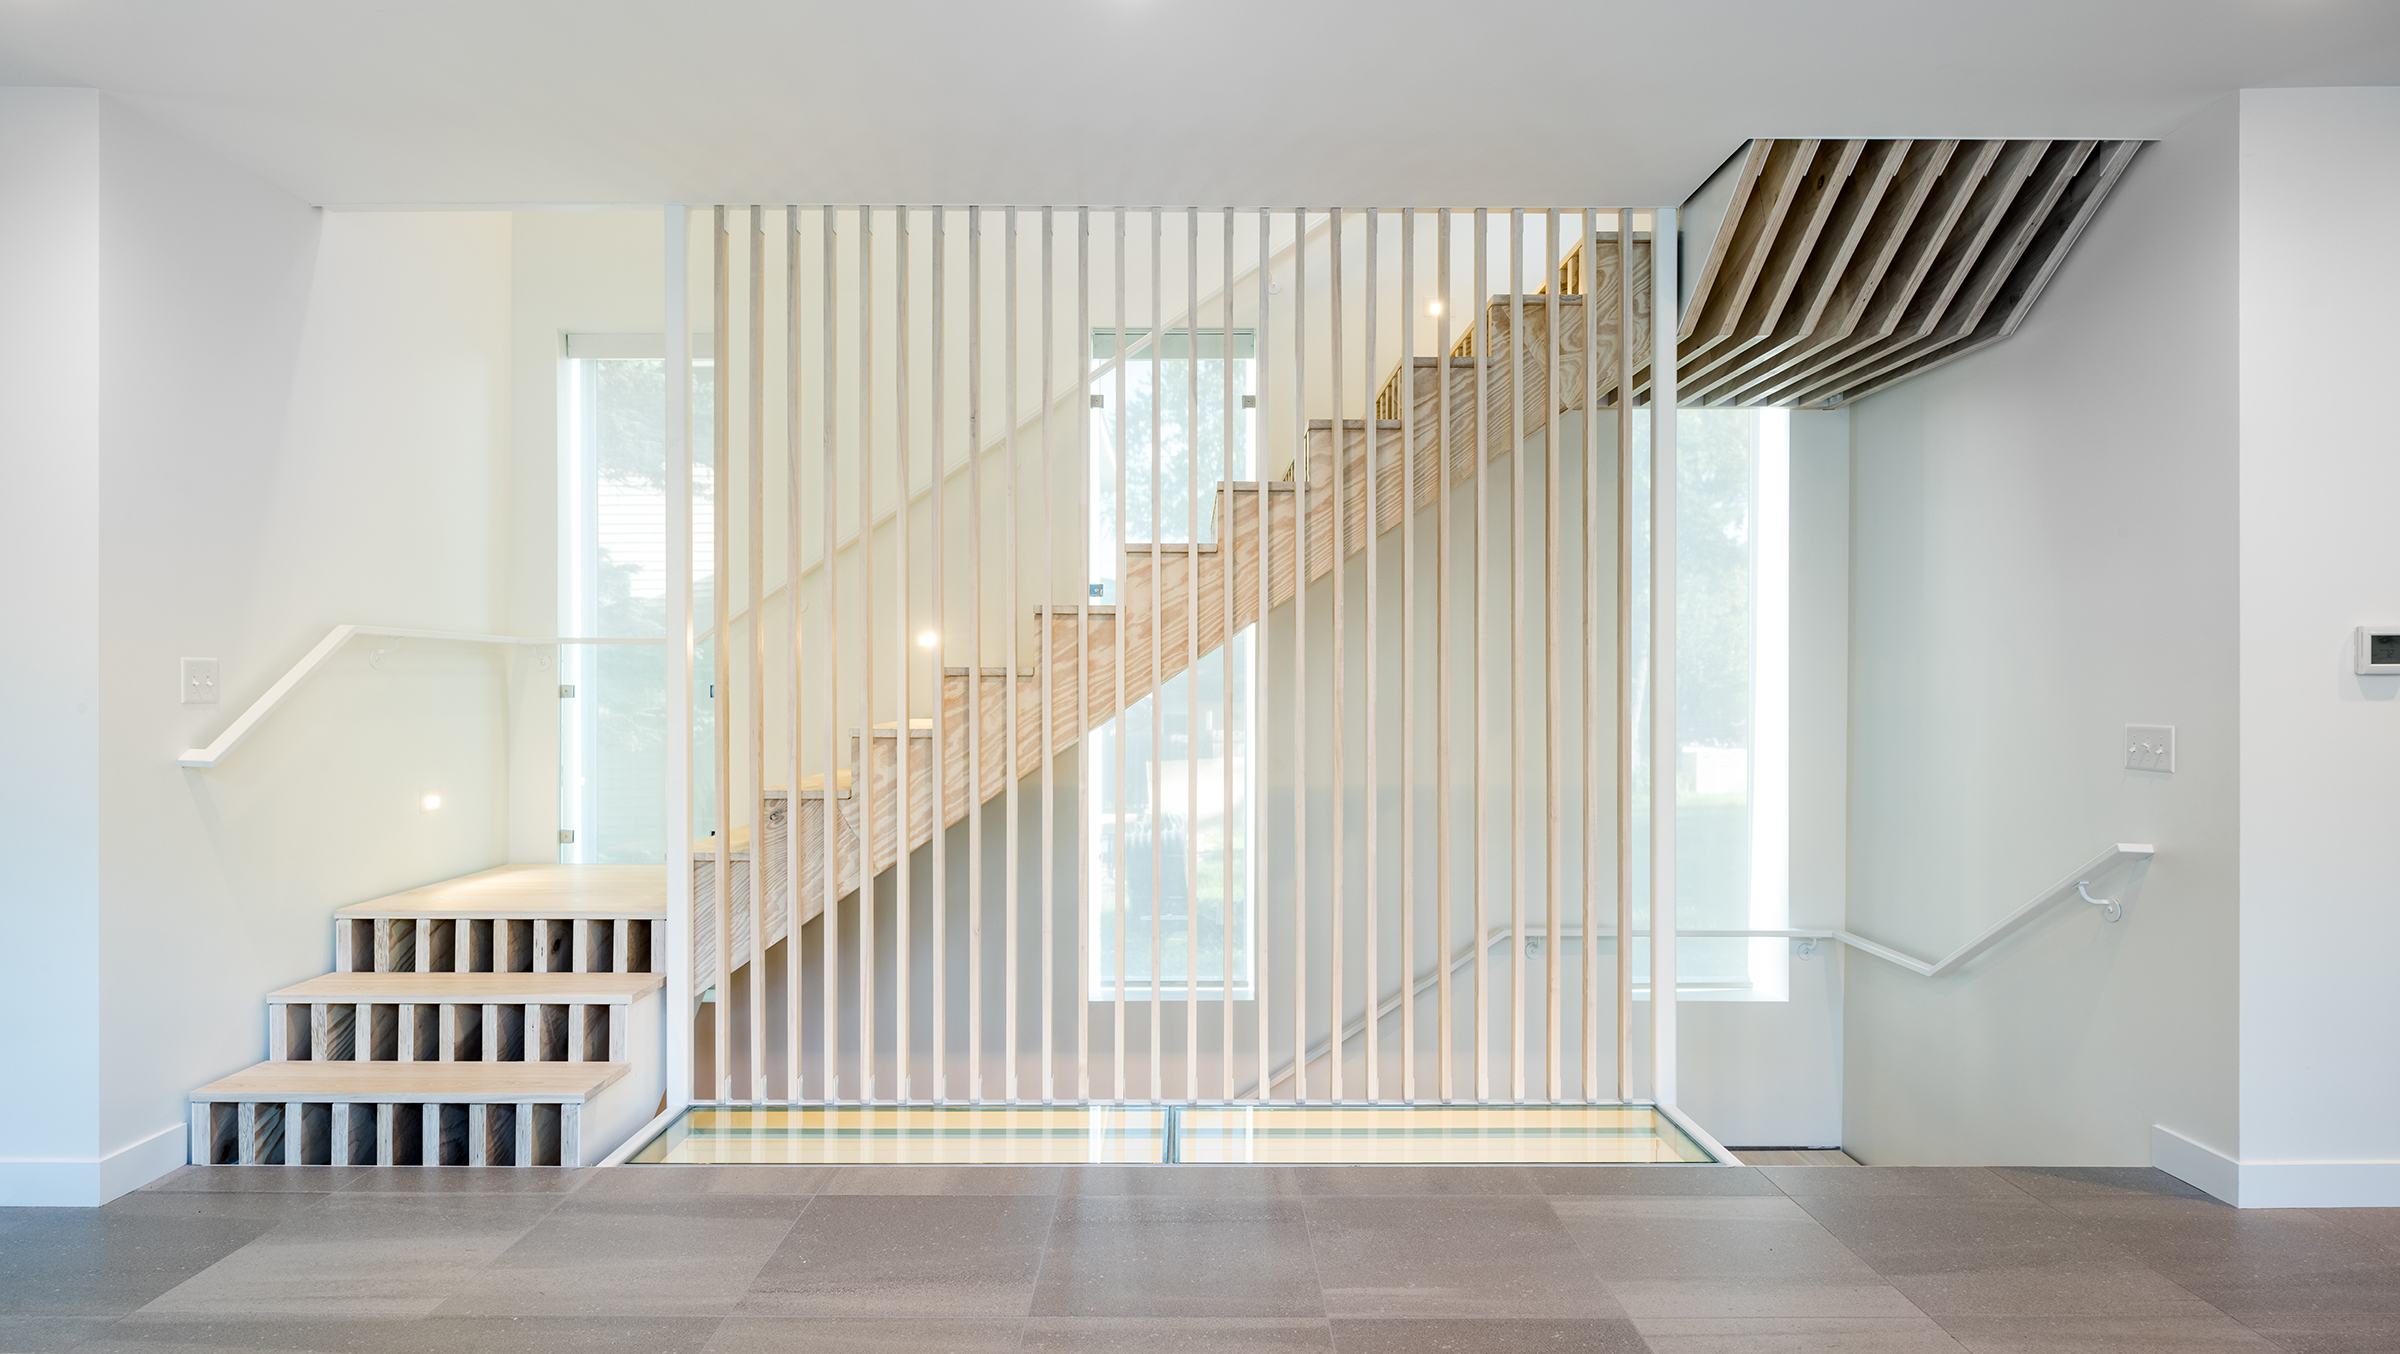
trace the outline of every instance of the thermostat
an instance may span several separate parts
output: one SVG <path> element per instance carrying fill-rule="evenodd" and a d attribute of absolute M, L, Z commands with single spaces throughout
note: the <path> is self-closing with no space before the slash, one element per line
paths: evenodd
<path fill-rule="evenodd" d="M 2356 632 L 2356 673 L 2363 675 L 2400 675 L 2400 626 L 2360 626 Z"/>

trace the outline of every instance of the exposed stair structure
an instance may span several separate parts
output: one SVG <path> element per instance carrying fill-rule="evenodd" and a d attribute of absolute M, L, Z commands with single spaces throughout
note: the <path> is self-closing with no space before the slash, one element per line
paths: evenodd
<path fill-rule="evenodd" d="M 664 977 L 652 965 L 654 929 L 665 920 L 663 867 L 509 865 L 338 910 L 333 927 L 335 971 L 267 995 L 268 1060 L 190 1093 L 194 1162 L 235 1164 L 582 1165 L 611 1149 L 660 1111 L 664 1088 Z"/>
<path fill-rule="evenodd" d="M 2129 140 L 1775 140 L 1755 140 L 1714 175 L 1687 207 L 1686 241 L 1711 240 L 1706 255 L 1692 255 L 1678 343 L 1678 400 L 1685 405 L 1841 406 L 1978 350 L 2015 332 L 2143 143 Z"/>

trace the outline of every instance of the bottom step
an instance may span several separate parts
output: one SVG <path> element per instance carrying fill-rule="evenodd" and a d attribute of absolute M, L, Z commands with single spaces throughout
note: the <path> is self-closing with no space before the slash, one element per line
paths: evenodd
<path fill-rule="evenodd" d="M 192 1158 L 195 1164 L 573 1166 L 601 1157 L 655 1112 L 631 1080 L 627 1063 L 380 1063 L 303 1061 L 261 1063 L 190 1093 Z"/>

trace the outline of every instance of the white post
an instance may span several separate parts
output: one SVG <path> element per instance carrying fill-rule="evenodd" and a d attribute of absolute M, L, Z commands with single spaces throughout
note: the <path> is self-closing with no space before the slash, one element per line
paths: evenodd
<path fill-rule="evenodd" d="M 1653 278 L 1651 416 L 1651 827 L 1650 912 L 1652 1024 L 1652 1099 L 1660 1104 L 1673 1104 L 1676 1098 L 1675 794 L 1676 748 L 1675 580 L 1677 287 L 1676 268 L 1677 215 L 1673 207 L 1655 210 L 1651 238 Z"/>
<path fill-rule="evenodd" d="M 692 920 L 691 795 L 691 499 L 687 208 L 673 203 L 665 208 L 664 286 L 665 392 L 664 437 L 668 476 L 666 536 L 667 570 L 667 633 L 680 650 L 666 665 L 666 709 L 669 719 L 680 722 L 666 741 L 666 799 L 668 892 L 664 963 L 668 995 L 667 1092 L 671 1106 L 688 1104 L 692 1082 L 691 924 Z M 487 1048 L 496 1045 L 496 1032 L 487 1030 Z"/>

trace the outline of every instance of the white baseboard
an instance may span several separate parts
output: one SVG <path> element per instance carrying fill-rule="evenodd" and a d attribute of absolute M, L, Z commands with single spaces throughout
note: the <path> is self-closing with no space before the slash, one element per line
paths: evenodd
<path fill-rule="evenodd" d="M 96 1159 L 0 1160 L 0 1206 L 97 1207 L 165 1175 L 188 1162 L 188 1128 L 178 1123 Z"/>
<path fill-rule="evenodd" d="M 2242 1161 L 2162 1126 L 2153 1125 L 2153 1159 L 2156 1167 L 2238 1208 L 2400 1207 L 2400 1161 Z"/>
<path fill-rule="evenodd" d="M 2153 1166 L 2229 1204 L 2239 1205 L 2239 1163 L 2231 1157 L 2161 1125 L 2153 1125 Z"/>

